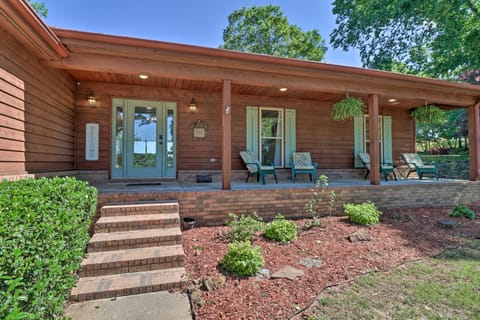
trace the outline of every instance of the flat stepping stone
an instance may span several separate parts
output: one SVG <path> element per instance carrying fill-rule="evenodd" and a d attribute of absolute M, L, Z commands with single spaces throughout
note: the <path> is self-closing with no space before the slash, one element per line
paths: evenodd
<path fill-rule="evenodd" d="M 445 220 L 439 220 L 437 223 L 441 226 L 447 229 L 452 229 L 460 225 L 460 223 L 452 220 L 447 219 Z"/>
<path fill-rule="evenodd" d="M 310 268 L 314 267 L 315 268 L 319 268 L 323 266 L 323 262 L 321 259 L 317 258 L 302 258 L 299 263 L 302 265 Z"/>
<path fill-rule="evenodd" d="M 370 234 L 364 230 L 360 229 L 349 235 L 347 237 L 348 240 L 353 243 L 355 242 L 364 241 L 370 241 L 372 240 Z"/>
<path fill-rule="evenodd" d="M 285 279 L 294 280 L 298 277 L 302 277 L 304 274 L 303 270 L 297 269 L 291 266 L 286 266 L 271 275 L 271 278 L 276 279 Z"/>

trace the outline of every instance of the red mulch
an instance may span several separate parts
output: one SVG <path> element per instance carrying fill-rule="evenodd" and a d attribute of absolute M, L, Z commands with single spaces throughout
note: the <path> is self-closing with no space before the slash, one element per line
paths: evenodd
<path fill-rule="evenodd" d="M 405 209 L 386 212 L 382 215 L 381 224 L 370 228 L 352 225 L 343 217 L 323 218 L 323 226 L 304 231 L 299 230 L 298 239 L 290 244 L 278 244 L 261 237 L 256 237 L 253 244 L 261 246 L 265 260 L 265 266 L 271 274 L 287 265 L 303 270 L 306 275 L 293 281 L 284 279 L 266 279 L 260 280 L 255 277 L 243 278 L 227 275 L 225 284 L 222 288 L 209 292 L 203 289 L 201 294 L 205 304 L 195 309 L 195 319 L 288 319 L 311 304 L 319 293 L 327 286 L 343 283 L 372 270 L 387 270 L 408 261 L 437 254 L 447 247 L 459 246 L 468 239 L 480 237 L 479 204 L 472 206 L 477 216 L 475 221 L 464 219 L 452 219 L 461 222 L 461 226 L 451 229 L 446 229 L 438 224 L 438 220 L 449 219 L 448 214 L 451 208 L 439 208 Z M 183 231 L 183 243 L 187 258 L 186 268 L 190 283 L 202 281 L 208 277 L 217 277 L 223 272 L 218 266 L 226 251 L 228 243 L 217 236 L 219 232 L 228 232 L 226 227 L 206 227 Z M 345 237 L 363 227 L 372 237 L 372 241 L 351 243 Z M 302 266 L 298 261 L 310 257 L 318 257 L 324 262 L 321 268 L 310 268 Z M 406 222 L 392 218 L 394 214 L 406 214 L 412 217 L 414 221 Z M 304 220 L 298 220 L 296 225 L 303 226 Z M 200 248 L 200 252 L 196 252 L 195 248 Z"/>

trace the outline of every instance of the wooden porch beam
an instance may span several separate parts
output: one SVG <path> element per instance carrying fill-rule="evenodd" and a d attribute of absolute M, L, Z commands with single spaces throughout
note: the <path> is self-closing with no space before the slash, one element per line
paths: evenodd
<path fill-rule="evenodd" d="M 222 115 L 222 188 L 225 190 L 231 190 L 231 173 L 232 172 L 231 165 L 231 111 L 232 113 L 231 104 L 231 80 L 224 80 L 223 83 L 222 110 L 221 109 Z"/>
<path fill-rule="evenodd" d="M 370 158 L 370 183 L 373 185 L 380 185 L 380 170 L 379 135 L 379 114 L 378 116 L 379 108 L 379 96 L 375 94 L 368 95 L 369 130 L 369 140 L 370 144 L 369 148 Z"/>
<path fill-rule="evenodd" d="M 476 104 L 468 108 L 468 118 L 469 140 L 469 152 L 470 174 L 470 181 L 476 181 L 480 180 L 480 145 L 479 147 L 480 139 L 480 100 Z"/>
<path fill-rule="evenodd" d="M 349 77 L 347 82 L 344 76 L 339 75 L 335 76 L 327 75 L 320 72 L 308 76 L 299 74 L 284 74 L 280 72 L 247 70 L 233 67 L 198 65 L 192 61 L 176 62 L 159 61 L 126 57 L 114 57 L 106 55 L 82 54 L 76 54 L 72 53 L 69 57 L 60 61 L 47 62 L 48 66 L 66 70 L 74 70 L 90 72 L 97 72 L 136 75 L 144 73 L 152 76 L 205 81 L 216 81 L 221 82 L 225 79 L 230 79 L 237 84 L 244 84 L 269 87 L 283 87 L 287 86 L 291 89 L 318 91 L 337 93 L 363 94 L 367 92 L 381 96 L 400 96 L 405 99 L 416 99 L 432 101 L 438 104 L 444 104 L 456 106 L 466 106 L 475 104 L 475 97 L 459 89 L 453 92 L 440 87 L 416 85 L 409 86 L 400 81 L 387 80 L 380 82 L 376 79 Z"/>

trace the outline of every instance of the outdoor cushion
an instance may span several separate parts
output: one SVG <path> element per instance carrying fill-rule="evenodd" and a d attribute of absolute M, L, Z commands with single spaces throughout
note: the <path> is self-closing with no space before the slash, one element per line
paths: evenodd
<path fill-rule="evenodd" d="M 315 184 L 315 181 L 317 177 L 316 170 L 319 164 L 315 163 L 312 164 L 311 156 L 310 152 L 293 152 L 292 157 L 293 157 L 292 170 L 292 181 L 295 182 L 295 178 L 296 174 L 309 174 L 311 182 L 312 180 Z"/>
<path fill-rule="evenodd" d="M 265 174 L 273 174 L 276 183 L 278 183 L 275 168 L 273 164 L 269 165 L 264 165 L 259 162 L 252 151 L 240 151 L 240 155 L 249 172 L 246 181 L 248 184 L 249 177 L 253 175 L 257 175 L 257 182 L 261 179 L 263 184 L 265 184 Z"/>

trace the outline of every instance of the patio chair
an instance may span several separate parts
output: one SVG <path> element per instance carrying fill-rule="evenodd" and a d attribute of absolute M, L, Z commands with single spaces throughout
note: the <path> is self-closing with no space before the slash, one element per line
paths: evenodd
<path fill-rule="evenodd" d="M 431 164 L 427 164 L 423 162 L 419 155 L 415 153 L 402 153 L 402 157 L 409 169 L 407 176 L 407 179 L 411 172 L 416 172 L 420 180 L 422 180 L 424 174 L 431 174 L 435 176 L 436 180 L 438 180 L 438 169 L 436 163 Z"/>
<path fill-rule="evenodd" d="M 380 171 L 381 173 L 384 177 L 385 181 L 388 181 L 388 174 L 391 172 L 395 180 L 397 180 L 396 173 L 395 175 L 394 167 L 392 163 L 382 163 L 380 166 Z M 368 179 L 367 178 L 370 173 L 370 158 L 369 153 L 360 153 L 359 152 L 358 157 L 361 161 L 366 169 L 367 169 L 365 174 L 364 179 Z"/>
<path fill-rule="evenodd" d="M 317 171 L 318 163 L 312 163 L 311 156 L 310 152 L 293 152 L 292 173 L 292 181 L 295 182 L 295 178 L 296 174 L 309 174 L 310 180 L 315 183 L 317 178 Z"/>
<path fill-rule="evenodd" d="M 250 151 L 241 151 L 240 156 L 242 159 L 248 170 L 248 175 L 246 181 L 247 184 L 250 176 L 257 175 L 257 183 L 261 179 L 263 184 L 265 184 L 265 175 L 269 174 L 273 174 L 276 184 L 278 182 L 275 170 L 274 165 L 272 164 L 268 166 L 261 164 L 255 157 L 254 153 Z"/>

